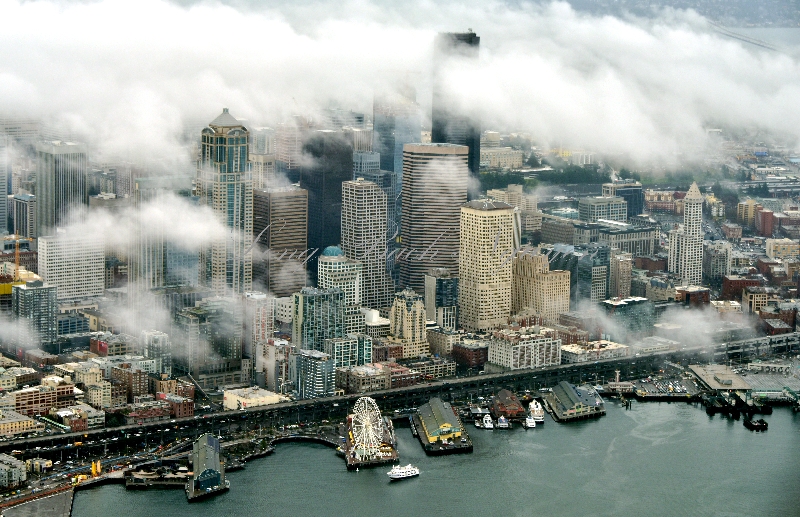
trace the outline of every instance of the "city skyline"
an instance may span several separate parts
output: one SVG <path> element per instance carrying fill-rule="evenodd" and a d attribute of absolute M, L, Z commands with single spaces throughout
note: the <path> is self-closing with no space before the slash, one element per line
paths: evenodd
<path fill-rule="evenodd" d="M 800 16 L 787 0 L 774 0 L 754 8 L 705 0 L 643 2 L 414 0 L 402 7 L 380 0 L 267 3 L 250 0 L 148 0 L 135 6 L 104 0 L 5 0 L 0 56 L 0 277 L 0 510 L 65 502 L 65 517 L 83 489 L 115 481 L 129 488 L 171 487 L 185 490 L 187 503 L 214 497 L 214 507 L 330 515 L 337 503 L 321 496 L 276 506 L 274 493 L 254 494 L 242 480 L 264 478 L 255 461 L 288 440 L 330 447 L 290 447 L 293 459 L 335 452 L 363 483 L 349 491 L 356 497 L 384 473 L 374 470 L 412 458 L 414 463 L 388 471 L 392 486 L 396 498 L 434 472 L 460 490 L 413 498 L 397 507 L 458 515 L 476 493 L 453 454 L 471 454 L 474 466 L 530 463 L 531 442 L 544 468 L 525 475 L 552 499 L 572 501 L 549 513 L 619 513 L 686 480 L 663 474 L 686 453 L 695 458 L 688 500 L 676 499 L 674 514 L 764 509 L 758 497 L 719 487 L 713 466 L 750 457 L 762 441 L 791 436 L 790 412 L 800 412 L 800 79 Z M 119 486 L 96 489 L 92 511 L 103 515 L 132 500 Z M 627 492 L 575 486 L 600 461 L 607 463 L 604 487 L 628 483 Z M 311 495 L 337 482 L 339 474 L 315 458 L 316 480 L 301 476 Z M 173 496 L 150 490 L 131 511 L 155 512 Z M 236 27 L 236 45 L 206 44 L 223 27 Z M 694 403 L 677 412 L 653 401 Z M 278 485 L 307 468 L 297 460 Z M 511 512 L 536 510 L 529 502 L 510 506 Z M 554 491 L 535 481 L 547 478 L 562 487 Z M 421 455 L 409 452 L 408 441 L 419 440 Z M 685 440 L 704 431 L 707 443 Z M 732 488 L 750 481 L 737 473 Z M 640 466 L 642 451 L 656 459 Z"/>

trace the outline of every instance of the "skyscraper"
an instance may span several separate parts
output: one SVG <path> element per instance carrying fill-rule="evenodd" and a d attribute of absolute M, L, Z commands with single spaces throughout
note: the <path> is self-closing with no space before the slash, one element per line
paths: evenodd
<path fill-rule="evenodd" d="M 391 302 L 391 294 L 393 290 L 391 279 L 387 272 L 386 261 L 387 242 L 386 237 L 387 213 L 387 200 L 384 191 L 377 185 L 369 181 L 359 179 L 342 183 L 342 250 L 347 257 L 360 261 L 363 266 L 361 305 L 365 307 L 376 308 L 388 307 Z"/>
<path fill-rule="evenodd" d="M 616 196 L 624 199 L 627 204 L 627 217 L 630 218 L 644 213 L 644 193 L 641 183 L 630 180 L 626 181 L 603 184 L 602 191 L 602 196 L 612 197 Z"/>
<path fill-rule="evenodd" d="M 540 253 L 540 249 L 530 248 L 523 248 L 514 255 L 512 267 L 513 278 L 512 289 L 512 312 L 516 314 L 528 310 L 539 316 L 546 322 L 557 323 L 559 314 L 570 312 L 570 271 L 550 270 L 547 256 Z"/>
<path fill-rule="evenodd" d="M 308 220 L 308 191 L 295 185 L 265 189 L 255 189 L 253 193 L 254 237 L 259 237 L 253 264 L 253 278 L 256 285 L 278 297 L 289 296 L 306 285 L 306 263 Z"/>
<path fill-rule="evenodd" d="M 318 285 L 320 289 L 330 289 L 337 288 L 342 290 L 345 295 L 345 333 L 356 333 L 364 331 L 364 316 L 361 312 L 363 287 L 363 263 L 345 256 L 341 248 L 334 246 L 330 246 L 323 251 L 318 260 Z"/>
<path fill-rule="evenodd" d="M 608 289 L 610 268 L 611 250 L 608 246 L 594 243 L 576 248 L 578 256 L 577 266 L 576 301 L 589 301 L 596 304 L 608 298 Z"/>
<path fill-rule="evenodd" d="M 366 173 L 380 170 L 380 155 L 375 152 L 353 152 L 353 175 L 352 179 L 356 179 Z"/>
<path fill-rule="evenodd" d="M 0 200 L 6 200 L 8 196 L 12 194 L 11 189 L 12 166 L 11 161 L 11 137 L 0 131 Z M 10 214 L 8 212 L 8 203 L 0 203 L 0 229 L 4 229 L 8 226 Z"/>
<path fill-rule="evenodd" d="M 400 264 L 400 284 L 404 287 L 410 287 L 420 292 L 424 291 L 424 274 L 432 268 L 447 267 L 453 275 L 458 275 L 458 264 L 460 208 L 467 200 L 469 173 L 467 166 L 467 157 L 469 150 L 465 145 L 441 144 L 406 144 L 404 148 L 401 233 L 402 245 L 396 257 Z"/>
<path fill-rule="evenodd" d="M 438 326 L 446 329 L 455 330 L 458 326 L 458 304 L 459 278 L 451 275 L 447 268 L 433 268 L 425 276 L 425 300 L 426 316 L 429 321 L 436 321 Z"/>
<path fill-rule="evenodd" d="M 248 158 L 248 146 L 249 132 L 226 109 L 202 131 L 201 157 L 198 166 L 197 191 L 201 204 L 212 208 L 222 224 L 226 226 L 228 235 L 202 250 L 200 254 L 200 280 L 203 285 L 210 287 L 220 296 L 243 293 L 252 289 L 252 254 L 250 250 L 253 239 L 253 189 L 251 163 Z"/>
<path fill-rule="evenodd" d="M 473 116 L 467 115 L 462 107 L 458 105 L 456 92 L 449 86 L 447 76 L 453 67 L 478 58 L 480 38 L 471 30 L 465 33 L 441 33 L 436 36 L 434 44 L 433 71 L 432 122 L 431 143 L 448 143 L 469 146 L 468 163 L 469 171 L 474 177 L 478 176 L 480 161 L 480 122 Z"/>
<path fill-rule="evenodd" d="M 332 246 L 325 249 L 318 260 L 318 277 L 319 289 L 326 289 L 339 288 L 344 292 L 346 305 L 360 305 L 362 293 L 362 265 L 360 261 L 347 258 L 339 247 Z"/>
<path fill-rule="evenodd" d="M 31 281 L 21 284 L 12 286 L 12 312 L 17 321 L 15 341 L 18 347 L 27 348 L 35 348 L 41 345 L 55 342 L 57 337 L 57 287 L 45 284 L 41 281 Z"/>
<path fill-rule="evenodd" d="M 508 321 L 511 311 L 512 265 L 513 254 L 519 243 L 518 226 L 514 219 L 518 213 L 512 206 L 502 202 L 487 200 L 475 200 L 467 203 L 461 207 L 459 263 L 459 293 L 460 325 L 468 331 L 481 332 L 493 329 Z"/>
<path fill-rule="evenodd" d="M 311 125 L 307 118 L 299 116 L 295 116 L 288 123 L 281 123 L 277 125 L 275 134 L 276 152 L 276 172 L 286 174 L 290 181 L 294 182 L 299 180 L 299 175 L 298 170 L 301 162 L 303 142 L 306 134 L 310 129 Z"/>
<path fill-rule="evenodd" d="M 395 216 L 389 220 L 389 228 L 390 234 L 399 229 L 401 216 L 401 200 L 403 169 L 403 152 L 405 144 L 421 143 L 421 117 L 420 108 L 416 101 L 416 95 L 413 88 L 406 88 L 405 91 L 391 95 L 375 96 L 373 108 L 373 151 L 380 154 L 380 169 L 392 173 L 394 191 L 388 194 L 389 214 Z"/>
<path fill-rule="evenodd" d="M 177 375 L 188 375 L 203 388 L 213 388 L 224 385 L 241 383 L 245 379 L 249 379 L 249 369 L 243 368 L 242 353 L 243 313 L 239 304 L 232 298 L 211 297 L 203 300 L 194 307 L 186 308 L 176 314 L 176 327 L 180 339 L 176 340 L 175 353 L 173 357 L 173 369 Z"/>
<path fill-rule="evenodd" d="M 345 296 L 343 291 L 337 288 L 329 289 L 320 289 L 305 287 L 300 292 L 293 295 L 293 344 L 299 349 L 323 351 L 325 339 L 345 337 Z"/>
<path fill-rule="evenodd" d="M 626 298 L 630 296 L 632 276 L 633 258 L 631 254 L 612 248 L 610 261 L 609 284 L 609 288 L 607 294 L 609 298 Z"/>
<path fill-rule="evenodd" d="M 156 373 L 161 374 L 172 375 L 172 347 L 169 337 L 166 333 L 155 330 L 143 330 L 140 335 L 140 342 L 145 358 L 156 360 Z"/>
<path fill-rule="evenodd" d="M 290 370 L 292 382 L 295 387 L 295 393 L 298 399 L 308 399 L 333 396 L 335 392 L 335 360 L 329 354 L 316 350 L 298 350 L 290 356 Z"/>
<path fill-rule="evenodd" d="M 128 266 L 129 293 L 135 297 L 138 292 L 170 285 L 196 285 L 198 281 L 198 250 L 186 249 L 166 238 L 161 228 L 155 227 L 144 227 L 144 222 L 138 221 L 139 225 L 135 227 L 131 247 L 127 254 Z M 196 198 L 189 197 L 192 185 L 192 177 L 188 176 L 163 176 L 139 178 L 134 181 L 133 198 L 133 207 L 138 210 L 155 209 L 165 209 L 181 195 L 191 202 L 196 202 Z"/>
<path fill-rule="evenodd" d="M 98 236 L 59 232 L 57 235 L 38 238 L 38 273 L 46 283 L 58 288 L 57 295 L 59 301 L 93 298 L 102 296 L 105 284 L 105 254 L 104 243 Z"/>
<path fill-rule="evenodd" d="M 429 352 L 429 346 L 427 340 L 425 308 L 422 297 L 409 288 L 395 294 L 395 298 L 389 313 L 390 327 L 390 341 L 399 342 L 403 350 L 402 354 L 404 359 L 416 358 Z"/>
<path fill-rule="evenodd" d="M 681 229 L 669 231 L 669 241 L 670 245 L 668 263 L 669 272 L 674 273 L 680 276 L 684 285 L 700 285 L 702 278 L 703 252 L 702 214 L 703 198 L 695 181 L 691 186 L 684 199 L 684 223 Z"/>
<path fill-rule="evenodd" d="M 25 193 L 18 193 L 13 196 L 12 212 L 13 226 L 13 233 L 20 236 L 30 238 L 36 238 L 36 196 Z"/>
<path fill-rule="evenodd" d="M 342 183 L 351 179 L 353 172 L 353 152 L 352 147 L 343 136 L 341 132 L 322 130 L 311 133 L 303 147 L 304 157 L 306 161 L 300 171 L 300 186 L 308 190 L 309 219 L 308 224 L 308 247 L 315 252 L 308 264 L 313 277 L 316 278 L 316 255 L 327 247 L 339 245 L 341 237 Z"/>
<path fill-rule="evenodd" d="M 65 224 L 70 210 L 76 206 L 88 205 L 88 191 L 86 183 L 87 159 L 87 151 L 85 145 L 68 142 L 54 141 L 36 144 L 37 158 L 36 187 L 36 210 L 37 236 L 51 235 L 57 226 Z"/>

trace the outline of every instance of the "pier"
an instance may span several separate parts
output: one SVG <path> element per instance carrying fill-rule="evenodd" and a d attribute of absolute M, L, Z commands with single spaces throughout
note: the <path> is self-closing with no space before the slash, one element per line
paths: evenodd
<path fill-rule="evenodd" d="M 473 452 L 473 445 L 464 425 L 460 419 L 455 409 L 449 404 L 438 398 L 433 398 L 427 403 L 420 406 L 416 414 L 411 416 L 412 424 L 412 429 L 416 429 L 417 436 L 426 454 L 432 456 Z"/>
<path fill-rule="evenodd" d="M 341 446 L 348 470 L 378 466 L 397 462 L 399 457 L 394 429 L 391 419 L 387 417 L 382 417 L 375 401 L 369 397 L 361 397 L 356 403 L 353 414 L 348 415 L 346 423 L 346 435 Z"/>

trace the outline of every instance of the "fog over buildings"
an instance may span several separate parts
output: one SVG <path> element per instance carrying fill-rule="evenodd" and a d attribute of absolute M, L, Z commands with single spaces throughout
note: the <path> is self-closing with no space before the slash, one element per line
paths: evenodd
<path fill-rule="evenodd" d="M 624 396 L 611 412 L 631 409 L 630 400 L 684 400 L 751 411 L 768 399 L 800 407 L 800 43 L 769 44 L 721 25 L 730 19 L 795 20 L 768 7 L 746 15 L 712 0 L 661 0 L 481 1 L 368 0 L 273 2 L 250 0 L 145 0 L 132 4 L 101 0 L 0 0 L 0 198 L 0 436 L 0 446 L 26 457 L 57 447 L 68 472 L 83 472 L 88 450 L 107 457 L 90 469 L 164 456 L 155 477 L 125 468 L 128 486 L 176 482 L 190 440 L 209 430 L 225 442 L 224 461 L 194 475 L 208 497 L 228 488 L 221 467 L 267 455 L 270 446 L 287 438 L 334 445 L 351 470 L 398 460 L 391 416 L 411 419 L 411 431 L 430 456 L 474 448 L 458 415 L 478 417 L 475 428 L 491 428 L 483 417 L 533 430 L 547 412 L 561 423 L 606 415 L 602 393 Z M 735 363 L 743 369 L 765 360 L 778 360 L 782 385 L 713 390 L 689 370 L 699 363 Z M 123 427 L 121 438 L 87 440 L 89 428 Z M 34 448 L 14 441 L 51 433 Z M 3 411 L 14 409 L 14 426 L 5 428 Z M 580 447 L 599 444 L 592 435 Z"/>
<path fill-rule="evenodd" d="M 598 16 L 572 9 L 568 3 L 412 2 L 401 11 L 385 1 L 353 1 L 335 6 L 322 2 L 300 2 L 292 5 L 150 1 L 143 4 L 119 5 L 114 2 L 4 2 L 5 29 L 0 36 L 0 60 L 5 64 L 0 79 L 0 113 L 41 118 L 66 127 L 76 140 L 89 143 L 96 154 L 188 167 L 189 158 L 179 149 L 188 128 L 203 127 L 221 104 L 248 121 L 276 121 L 331 105 L 369 113 L 374 94 L 408 77 L 416 86 L 424 117 L 430 117 L 432 42 L 436 32 L 474 29 L 482 39 L 478 59 L 458 61 L 441 70 L 440 81 L 455 93 L 453 101 L 485 125 L 534 133 L 541 141 L 624 153 L 641 160 L 691 154 L 704 147 L 707 127 L 728 126 L 766 128 L 796 142 L 800 132 L 795 122 L 800 114 L 800 65 L 792 55 L 747 45 L 714 32 L 705 19 L 694 12 L 665 8 L 646 18 Z M 270 51 L 231 53 L 223 46 L 207 45 L 205 36 L 221 26 L 236 27 L 240 47 Z"/>

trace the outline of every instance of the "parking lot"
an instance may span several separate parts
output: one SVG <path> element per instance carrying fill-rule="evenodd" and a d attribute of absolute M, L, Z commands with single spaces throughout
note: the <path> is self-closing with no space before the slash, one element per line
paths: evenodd
<path fill-rule="evenodd" d="M 693 379 L 677 377 L 670 378 L 648 377 L 633 382 L 636 392 L 642 392 L 647 396 L 679 396 L 684 397 L 697 395 L 700 390 L 700 386 Z"/>

